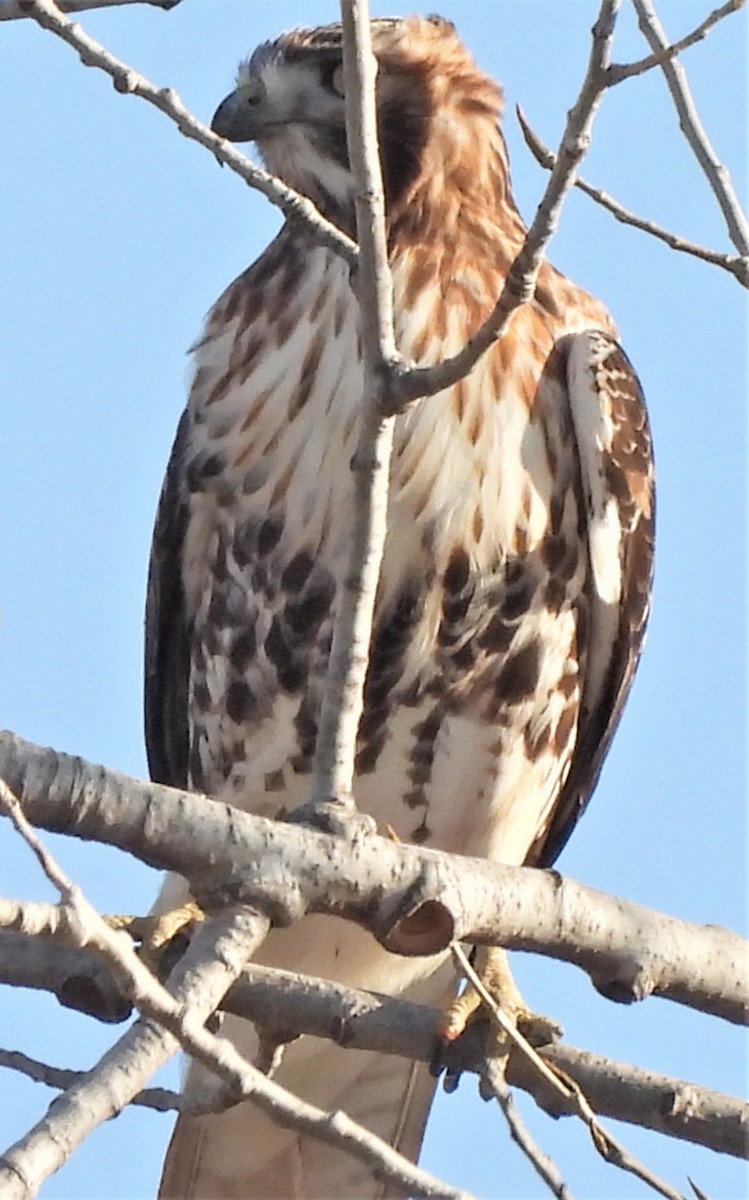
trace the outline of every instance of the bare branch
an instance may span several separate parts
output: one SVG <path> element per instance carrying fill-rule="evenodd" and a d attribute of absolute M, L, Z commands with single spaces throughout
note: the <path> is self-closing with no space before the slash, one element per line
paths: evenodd
<path fill-rule="evenodd" d="M 621 223 L 634 227 L 662 241 L 672 249 L 691 255 L 728 271 L 745 287 L 749 287 L 749 258 L 716 252 L 680 237 L 653 222 L 640 217 L 628 210 L 602 190 L 577 177 L 573 185 L 610 212 Z M 555 156 L 544 144 L 529 124 L 519 105 L 516 112 L 526 144 L 538 163 L 546 169 L 551 170 L 555 162 Z"/>
<path fill-rule="evenodd" d="M 749 257 L 749 226 L 731 182 L 728 171 L 721 163 L 700 121 L 684 69 L 679 62 L 670 60 L 660 64 L 679 117 L 680 127 L 695 155 L 721 208 L 730 240 L 742 256 Z M 640 28 L 653 51 L 661 52 L 668 47 L 668 39 L 650 0 L 633 0 Z"/>
<path fill-rule="evenodd" d="M 524 1124 L 516 1108 L 512 1094 L 501 1069 L 496 1061 L 489 1061 L 482 1077 L 490 1088 L 503 1113 L 512 1139 L 518 1146 L 557 1200 L 573 1200 L 572 1195 L 563 1178 L 559 1169 L 552 1159 L 542 1151 Z"/>
<path fill-rule="evenodd" d="M 621 0 L 601 0 L 598 18 L 592 30 L 592 42 L 586 74 L 578 98 L 570 111 L 549 181 L 521 250 L 513 263 L 494 309 L 482 326 L 459 353 L 435 366 L 401 368 L 394 371 L 393 392 L 399 404 L 403 406 L 422 396 L 431 395 L 452 385 L 468 374 L 478 360 L 501 335 L 511 312 L 532 298 L 538 273 L 547 245 L 557 228 L 564 198 L 573 184 L 575 173 L 589 146 L 593 120 L 607 86 L 607 77 L 614 26 Z"/>
<path fill-rule="evenodd" d="M 640 75 L 675 58 L 684 50 L 704 39 L 708 33 L 720 20 L 743 7 L 745 0 L 728 0 L 723 6 L 710 13 L 690 34 L 642 59 L 628 64 L 617 65 L 613 63 L 609 68 L 609 81 L 613 85 L 634 76 Z"/>
<path fill-rule="evenodd" d="M 11 985 L 50 992 L 62 1006 L 92 1015 L 105 1022 L 120 1023 L 130 1015 L 131 1006 L 105 966 L 86 950 L 67 947 L 35 937 L 0 929 L 0 985 Z"/>
<path fill-rule="evenodd" d="M 491 1019 L 495 1021 L 526 1060 L 542 1077 L 544 1081 L 563 1096 L 571 1111 L 588 1126 L 594 1146 L 607 1161 L 633 1174 L 668 1200 L 685 1200 L 679 1194 L 637 1159 L 601 1125 L 580 1085 L 556 1068 L 549 1066 L 509 1019 L 485 986 L 460 946 L 455 944 L 452 950 L 464 974 L 481 996 Z M 517 1139 L 547 1184 L 559 1184 L 558 1172 L 529 1140 L 523 1129 L 516 1128 Z M 486 1086 L 494 1093 L 508 1117 L 508 1108 L 501 1095 L 507 1089 L 499 1063 L 489 1061 L 482 1073 L 482 1095 Z"/>
<path fill-rule="evenodd" d="M 87 903 L 77 887 L 70 882 L 28 824 L 15 797 L 0 778 L 0 804 L 34 852 L 48 877 L 60 892 L 73 924 L 80 924 L 81 937 L 99 953 L 103 953 L 143 1013 L 164 1027 L 162 1046 L 169 1046 L 166 1031 L 194 1056 L 220 1075 L 227 1103 L 250 1099 L 281 1123 L 335 1145 L 365 1162 L 377 1176 L 412 1196 L 443 1197 L 447 1200 L 469 1200 L 467 1193 L 453 1189 L 413 1165 L 390 1146 L 340 1112 L 325 1113 L 288 1092 L 244 1060 L 231 1043 L 204 1028 L 206 996 L 212 1012 L 219 1000 L 199 972 L 183 998 L 173 998 L 140 961 L 127 936 L 112 931 Z M 0 1187 L 5 1173 L 11 1188 L 10 1197 L 27 1195 L 28 1179 L 37 1169 L 42 1150 L 58 1146 L 69 1123 L 68 1114 L 55 1109 L 48 1114 L 49 1118 L 13 1147 L 0 1163 Z M 246 952 L 241 958 L 235 954 L 230 969 L 234 978 L 265 935 L 269 922 L 254 913 L 238 912 L 231 933 L 249 917 Z M 99 1086 L 95 1071 L 92 1077 L 73 1085 L 79 1107 L 87 1107 L 86 1098 Z M 210 974 L 214 955 L 222 956 L 214 944 L 203 965 Z M 98 1105 L 99 1121 L 112 1115 L 105 1106 Z M 123 1063 L 129 1086 L 132 1082 L 129 1061 Z M 47 1161 L 55 1170 L 60 1164 L 48 1152 Z"/>
<path fill-rule="evenodd" d="M 59 1090 L 64 1091 L 85 1080 L 87 1072 L 56 1067 L 33 1058 L 17 1051 L 10 1051 L 0 1048 L 0 1067 L 17 1072 L 34 1081 Z M 184 1098 L 168 1089 L 158 1088 L 147 1088 L 137 1093 L 130 1102 L 134 1106 L 148 1108 L 161 1112 L 182 1111 L 187 1107 Z"/>
<path fill-rule="evenodd" d="M 89 946 L 94 954 L 105 962 L 129 999 L 143 1014 L 164 1024 L 178 1038 L 183 1038 L 191 1018 L 176 1005 L 173 998 L 151 972 L 136 952 L 129 934 L 113 929 L 87 901 L 80 890 L 64 873 L 29 824 L 17 799 L 0 777 L 0 812 L 5 811 L 17 830 L 33 851 L 48 879 L 60 893 L 62 904 L 59 924 L 52 921 L 34 931 L 43 936 L 62 936 L 64 943 L 80 947 Z"/>
<path fill-rule="evenodd" d="M 683 1196 L 661 1180 L 638 1160 L 608 1131 L 603 1128 L 583 1092 L 574 1081 L 569 1080 L 577 1101 L 577 1114 L 589 1128 L 592 1142 L 599 1153 L 606 1161 L 635 1176 L 667 1200 L 686 1200 Z"/>
<path fill-rule="evenodd" d="M 427 1063 L 432 1062 L 438 1012 L 403 999 L 360 990 L 251 963 L 226 996 L 220 1007 L 272 1031 L 278 1029 L 330 1039 L 348 1047 L 398 1055 Z M 577 1080 L 599 1115 L 628 1122 L 741 1158 L 746 1155 L 749 1142 L 749 1106 L 736 1099 L 687 1082 L 602 1057 L 562 1043 L 540 1049 L 541 1057 Z M 14 934 L 0 933 L 0 982 L 65 992 L 64 980 L 77 980 L 79 994 L 88 975 L 96 978 L 102 972 L 93 956 Z M 454 1073 L 481 1073 L 484 1067 L 484 1033 L 479 1023 L 443 1052 L 444 1066 Z M 529 1091 L 555 1116 L 568 1112 L 565 1105 L 539 1091 L 537 1073 L 520 1054 L 511 1054 L 508 1066 L 508 1082 Z M 38 969 L 28 972 L 28 958 L 41 960 Z M 193 1112 L 198 1102 L 191 1098 L 183 1102 Z M 118 1019 L 125 1019 L 128 1010 L 122 1009 Z"/>
<path fill-rule="evenodd" d="M 311 201 L 252 163 L 229 143 L 212 132 L 187 110 L 174 90 L 170 88 L 159 88 L 114 56 L 77 26 L 68 20 L 52 0 L 20 0 L 26 12 L 43 28 L 53 33 L 75 49 L 84 65 L 94 67 L 109 75 L 116 90 L 123 94 L 133 94 L 155 106 L 176 124 L 182 134 L 208 148 L 220 163 L 227 166 L 251 187 L 259 191 L 288 217 L 301 220 L 318 243 L 331 249 L 351 265 L 355 264 L 358 252 L 355 244 L 320 213 Z"/>
<path fill-rule="evenodd" d="M 402 845 L 363 831 L 354 844 L 314 831 L 252 816 L 194 794 L 142 782 L 30 744 L 6 733 L 0 735 L 0 771 L 21 799 L 27 817 L 37 826 L 117 846 L 161 869 L 170 869 L 189 877 L 194 895 L 216 905 L 221 899 L 269 908 L 282 920 L 293 920 L 307 910 L 333 913 L 362 923 L 392 951 L 413 954 L 435 953 L 457 939 L 532 951 L 572 962 L 588 972 L 599 992 L 624 1003 L 656 994 L 738 1023 L 749 1023 L 749 986 L 746 943 L 737 935 L 720 927 L 693 925 L 588 888 L 553 872 L 510 866 Z M 407 917 L 418 909 L 434 915 L 427 942 L 409 934 Z"/>
<path fill-rule="evenodd" d="M 336 617 L 313 766 L 312 803 L 336 800 L 352 805 L 356 736 L 361 714 L 376 591 L 387 530 L 388 485 L 394 418 L 385 416 L 383 365 L 395 359 L 393 322 L 392 283 L 388 264 L 384 198 L 377 140 L 375 96 L 376 67 L 372 48 L 367 0 L 341 0 L 347 141 L 354 180 L 359 262 L 354 284 L 361 311 L 363 351 L 363 393 L 359 434 L 353 460 L 353 516 L 350 553 L 340 593 L 340 607 Z"/>
<path fill-rule="evenodd" d="M 151 1075 L 181 1047 L 177 1037 L 152 1021 L 140 1020 L 125 1034 L 86 1077 L 57 1098 L 47 1115 L 0 1158 L 0 1190 L 4 1200 L 26 1200 L 35 1194 L 42 1182 L 58 1169 L 94 1128 L 123 1109 Z M 214 1009 L 241 970 L 247 958 L 266 935 L 267 921 L 241 907 L 206 921 L 198 930 L 188 950 L 169 980 L 173 992 L 161 1015 L 192 1050 L 201 1039 L 213 1037 L 199 1026 Z"/>
<path fill-rule="evenodd" d="M 72 940 L 66 911 L 58 905 L 33 901 L 19 902 L 0 898 L 0 928 L 38 937 L 59 937 L 64 944 Z"/>
<path fill-rule="evenodd" d="M 222 1008 L 267 1026 L 334 1039 L 346 1046 L 399 1055 L 428 1063 L 432 1060 L 439 1012 L 406 1000 L 360 990 L 252 964 L 229 993 Z M 540 1049 L 541 1058 L 574 1077 L 600 1115 L 640 1125 L 743 1158 L 748 1153 L 749 1105 L 694 1084 L 607 1059 L 559 1042 Z M 446 1068 L 480 1073 L 484 1066 L 484 1031 L 479 1022 L 442 1053 Z M 539 1097 L 537 1072 L 521 1054 L 510 1053 L 508 1081 Z M 544 1106 L 557 1113 L 569 1111 L 550 1096 L 544 1098 Z"/>
<path fill-rule="evenodd" d="M 177 6 L 183 0 L 61 0 L 57 7 L 64 13 L 76 13 L 81 11 L 126 5 L 138 3 L 146 3 L 154 7 L 165 10 L 169 10 Z M 0 0 L 0 21 L 10 20 L 29 17 L 27 0 Z"/>
<path fill-rule="evenodd" d="M 472 1200 L 469 1193 L 449 1186 L 412 1164 L 386 1143 L 340 1112 L 326 1113 L 298 1099 L 250 1067 L 235 1052 L 227 1055 L 226 1064 L 236 1059 L 235 1071 L 244 1086 L 233 1088 L 226 1098 L 232 1104 L 248 1098 L 283 1123 L 355 1155 L 371 1167 L 374 1175 L 410 1196 L 439 1200 Z M 40 1063 L 25 1056 L 0 1050 L 0 1064 L 54 1087 L 81 1088 L 86 1086 L 87 1073 L 64 1071 Z M 145 1089 L 133 1096 L 132 1104 L 164 1111 L 175 1110 L 180 1112 L 217 1111 L 223 1105 L 215 1103 L 204 1104 L 189 1097 L 181 1097 L 162 1089 Z M 30 1191 L 24 1191 L 8 1176 L 9 1188 L 2 1193 L 4 1200 L 30 1196 Z M 0 1186 L 5 1169 L 0 1158 Z"/>

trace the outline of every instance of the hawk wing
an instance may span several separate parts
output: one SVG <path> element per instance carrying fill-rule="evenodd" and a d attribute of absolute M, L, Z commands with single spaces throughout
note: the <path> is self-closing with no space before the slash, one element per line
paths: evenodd
<path fill-rule="evenodd" d="M 642 387 L 629 359 L 613 337 L 594 331 L 571 337 L 567 366 L 567 382 L 587 509 L 587 534 L 591 564 L 588 622 L 588 661 L 576 742 L 569 772 L 541 844 L 532 850 L 528 860 L 547 867 L 558 857 L 593 793 L 628 695 L 644 642 L 652 586 L 655 502 L 652 445 Z"/>
<path fill-rule="evenodd" d="M 184 455 L 189 427 L 189 415 L 186 410 L 180 419 L 159 501 L 152 542 L 148 576 L 145 629 L 144 695 L 144 720 L 146 747 L 150 776 L 156 782 L 183 788 L 188 787 L 188 684 L 191 656 L 191 629 L 186 615 L 182 575 L 182 558 L 184 535 L 188 516 L 184 480 Z"/>

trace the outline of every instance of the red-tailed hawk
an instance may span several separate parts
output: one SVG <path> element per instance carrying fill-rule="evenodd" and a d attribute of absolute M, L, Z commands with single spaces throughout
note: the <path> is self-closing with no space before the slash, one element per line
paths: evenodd
<path fill-rule="evenodd" d="M 553 863 L 589 798 L 626 698 L 641 648 L 651 582 L 653 493 L 650 439 L 641 388 L 604 307 L 545 264 L 533 300 L 513 313 L 505 333 L 462 382 L 414 407 L 397 421 L 390 485 L 389 521 L 358 744 L 356 799 L 404 841 L 519 864 Z M 266 817 L 305 801 L 326 664 L 351 529 L 351 462 L 362 395 L 360 316 L 347 265 L 292 218 L 265 252 L 216 302 L 195 350 L 195 378 L 172 453 L 155 528 L 147 618 L 146 717 L 150 766 L 156 780 L 195 788 Z M 493 307 L 525 232 L 511 193 L 498 86 L 478 70 L 448 21 L 413 18 L 372 22 L 378 70 L 378 107 L 398 350 L 416 364 L 432 364 L 460 349 Z M 290 32 L 260 46 L 239 71 L 238 87 L 216 112 L 214 130 L 233 141 L 256 141 L 267 165 L 351 235 L 355 227 L 343 108 L 340 25 Z M 328 1147 L 280 1130 L 247 1103 L 221 1115 L 179 1119 L 168 1157 L 162 1196 L 380 1198 L 384 1191 L 362 1166 Z M 288 1048 L 278 1079 L 322 1107 L 344 1109 L 409 1154 L 417 1155 L 433 1085 L 424 1068 L 303 1038 Z M 414 960 L 389 955 L 359 928 L 317 915 L 270 936 L 261 961 L 434 1003 L 443 990 L 442 958 Z M 251 1055 L 253 1028 L 232 1018 L 223 1027 Z"/>

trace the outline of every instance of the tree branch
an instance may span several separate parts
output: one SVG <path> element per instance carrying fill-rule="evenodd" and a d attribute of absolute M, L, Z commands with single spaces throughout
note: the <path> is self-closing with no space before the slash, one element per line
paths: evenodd
<path fill-rule="evenodd" d="M 550 1067 L 528 1041 L 486 988 L 460 946 L 456 944 L 452 949 L 465 976 L 481 996 L 491 1018 L 510 1039 L 511 1043 L 536 1073 L 558 1093 L 562 1095 L 571 1112 L 588 1127 L 594 1147 L 606 1161 L 632 1174 L 668 1200 L 684 1200 L 679 1194 L 636 1158 L 602 1126 L 585 1093 L 576 1082 L 557 1069 Z M 502 1098 L 507 1092 L 501 1060 L 490 1057 L 485 1063 L 481 1075 L 481 1094 L 485 1097 L 487 1090 L 498 1099 L 509 1121 L 512 1112 Z M 551 1185 L 553 1176 L 548 1162 L 544 1162 L 536 1147 L 529 1142 L 524 1130 L 515 1126 L 516 1140 L 521 1140 L 527 1155 L 532 1158 L 537 1169 Z"/>
<path fill-rule="evenodd" d="M 0 929 L 0 984 L 50 992 L 61 1005 L 96 1017 L 103 1022 L 119 1023 L 127 1019 L 131 1011 L 131 1005 L 105 966 L 85 949 L 75 949 L 36 937 Z"/>
<path fill-rule="evenodd" d="M 156 1022 L 194 1056 L 219 1075 L 223 1082 L 222 1097 L 229 1105 L 248 1098 L 282 1124 L 335 1145 L 366 1163 L 377 1176 L 412 1196 L 443 1197 L 447 1200 L 468 1200 L 467 1194 L 449 1187 L 413 1165 L 390 1146 L 341 1112 L 324 1113 L 277 1085 L 243 1059 L 231 1042 L 216 1036 L 202 1024 L 225 993 L 214 994 L 215 982 L 230 984 L 263 939 L 270 925 L 267 919 L 243 908 L 218 921 L 222 946 L 212 939 L 191 977 L 185 996 L 174 997 L 154 978 L 136 954 L 129 936 L 112 931 L 65 875 L 29 825 L 8 785 L 0 778 L 0 811 L 4 810 L 36 856 L 47 877 L 60 894 L 69 925 L 80 944 L 88 944 L 105 959 L 144 1015 Z M 39 1172 L 44 1149 L 48 1150 L 40 1181 L 59 1165 L 51 1152 L 69 1133 L 70 1118 L 63 1105 L 51 1109 L 46 1120 L 9 1151 L 0 1164 L 0 1187 L 5 1174 L 12 1195 L 26 1196 L 29 1179 Z M 76 1108 L 85 1107 L 85 1099 L 99 1086 L 98 1071 L 71 1087 L 77 1093 Z M 126 1088 L 131 1087 L 133 1047 L 129 1047 L 122 1062 Z M 107 1106 L 92 1104 L 101 1121 L 111 1115 Z M 203 928 L 193 947 L 206 941 Z M 161 1049 L 170 1047 L 165 1035 Z M 230 973 L 224 980 L 222 972 L 227 966 Z"/>
<path fill-rule="evenodd" d="M 245 1061 L 228 1040 L 216 1037 L 202 1026 L 206 1018 L 217 1006 L 229 983 L 266 934 L 267 920 L 241 910 L 201 926 L 186 956 L 173 974 L 178 985 L 173 998 L 157 984 L 141 1005 L 160 1025 L 138 1023 L 101 1061 L 97 1069 L 74 1082 L 35 1127 L 0 1158 L 0 1187 L 4 1200 L 26 1200 L 53 1171 L 57 1170 L 93 1128 L 119 1111 L 138 1093 L 142 1081 L 154 1073 L 180 1045 L 223 1078 L 222 1096 L 227 1105 L 247 1098 L 282 1124 L 345 1150 L 369 1165 L 375 1174 L 408 1195 L 449 1200 L 471 1200 L 469 1193 L 450 1187 L 411 1163 L 389 1145 L 340 1112 L 326 1113 L 287 1092 Z"/>
<path fill-rule="evenodd" d="M 577 177 L 573 185 L 607 210 L 620 222 L 638 229 L 662 241 L 674 250 L 691 255 L 728 271 L 745 287 L 749 288 L 749 258 L 717 252 L 687 240 L 646 219 L 640 217 L 625 208 L 604 191 Z M 556 157 L 541 140 L 529 124 L 519 105 L 516 112 L 526 144 L 538 163 L 547 170 L 553 169 Z"/>
<path fill-rule="evenodd" d="M 539 1147 L 522 1120 L 516 1106 L 504 1072 L 496 1061 L 486 1063 L 486 1070 L 481 1078 L 487 1079 L 494 1097 L 497 1101 L 502 1111 L 512 1139 L 557 1200 L 574 1200 L 556 1163 Z"/>
<path fill-rule="evenodd" d="M 644 58 L 627 64 L 612 64 L 609 68 L 609 78 L 612 85 L 632 77 L 643 74 L 657 66 L 673 60 L 682 52 L 705 38 L 710 30 L 722 19 L 744 6 L 745 0 L 728 0 L 723 6 L 710 13 L 691 33 Z"/>
<path fill-rule="evenodd" d="M 394 367 L 393 394 L 400 406 L 404 406 L 418 398 L 435 393 L 453 385 L 469 373 L 478 360 L 501 335 L 512 312 L 532 298 L 546 247 L 557 228 L 564 199 L 573 184 L 575 173 L 589 146 L 594 117 L 608 86 L 607 77 L 615 21 L 621 0 L 601 0 L 598 18 L 592 30 L 592 44 L 585 76 L 578 98 L 570 110 L 550 178 L 522 247 L 511 267 L 499 298 L 488 318 L 460 352 L 436 365 L 428 367 Z"/>
<path fill-rule="evenodd" d="M 662 63 L 661 67 L 679 117 L 680 127 L 695 155 L 719 204 L 731 242 L 743 257 L 749 256 L 749 226 L 731 182 L 728 171 L 721 163 L 701 123 L 688 83 L 685 70 L 679 62 L 669 60 Z M 633 0 L 640 29 L 654 52 L 661 52 L 668 47 L 668 39 L 650 0 Z M 740 0 L 739 7 L 745 0 Z"/>
<path fill-rule="evenodd" d="M 427 1063 L 433 1060 L 438 1011 L 403 999 L 369 992 L 251 963 L 223 999 L 221 1009 L 259 1024 L 263 1028 L 328 1038 L 345 1047 L 398 1055 Z M 540 1048 L 542 1058 L 576 1080 L 599 1115 L 620 1120 L 737 1157 L 746 1157 L 749 1140 L 749 1107 L 739 1100 L 694 1084 L 602 1057 L 563 1043 Z M 99 1016 L 84 985 L 90 978 L 97 992 L 102 990 L 101 975 L 112 994 L 117 995 L 114 983 L 92 955 L 20 935 L 0 932 L 0 983 L 52 991 L 67 1006 L 76 1007 L 65 985 L 73 980 L 85 1001 L 81 1010 Z M 480 1073 L 485 1065 L 483 1028 L 480 1022 L 443 1052 L 443 1064 L 451 1073 Z M 530 1092 L 553 1115 L 564 1115 L 566 1109 L 555 1096 L 539 1089 L 537 1076 L 520 1055 L 511 1054 L 508 1067 L 508 1082 Z M 180 1108 L 179 1102 L 159 1094 L 153 1102 L 148 1097 L 138 1101 L 161 1109 Z M 118 1020 L 125 1020 L 130 1009 L 121 999 Z M 43 1079 L 51 1086 L 68 1086 L 50 1074 Z M 4 1065 L 22 1070 L 13 1059 Z M 38 966 L 29 971 L 29 960 Z"/>
<path fill-rule="evenodd" d="M 281 921 L 293 920 L 308 910 L 345 916 L 369 928 L 388 950 L 410 954 L 436 953 L 456 939 L 533 951 L 571 962 L 587 971 L 599 991 L 618 1002 L 631 1002 L 653 993 L 738 1023 L 749 1022 L 749 981 L 745 970 L 747 945 L 738 935 L 719 927 L 694 925 L 590 889 L 550 871 L 508 866 L 398 844 L 365 831 L 353 842 L 250 815 L 198 795 L 137 781 L 70 756 L 39 748 L 3 732 L 0 736 L 0 772 L 20 798 L 28 819 L 37 826 L 120 847 L 153 866 L 186 875 L 197 898 L 209 905 L 230 902 L 259 906 Z M 416 911 L 433 918 L 422 936 L 413 932 L 409 918 Z"/>
<path fill-rule="evenodd" d="M 172 973 L 169 983 L 173 994 L 160 1017 L 172 1023 L 174 1034 L 149 1020 L 139 1020 L 104 1056 L 96 1067 L 55 1101 L 46 1116 L 0 1158 L 0 1192 L 5 1200 L 26 1200 L 35 1195 L 42 1182 L 58 1169 L 94 1128 L 123 1109 L 151 1075 L 181 1047 L 176 1034 L 193 1047 L 200 1036 L 199 1026 L 218 1004 L 267 930 L 267 921 L 244 909 L 234 909 L 217 918 L 207 920 L 197 932 L 185 956 Z"/>
<path fill-rule="evenodd" d="M 199 143 L 209 150 L 220 163 L 227 166 L 251 187 L 259 191 L 286 215 L 302 222 L 317 242 L 332 250 L 352 266 L 356 263 L 358 251 L 352 240 L 324 217 L 310 200 L 288 187 L 275 177 L 255 166 L 230 143 L 219 137 L 194 117 L 185 107 L 176 92 L 170 88 L 159 88 L 114 56 L 79 27 L 68 20 L 52 0 L 19 0 L 27 14 L 43 28 L 61 39 L 75 49 L 84 65 L 97 68 L 110 76 L 118 93 L 135 95 L 153 105 L 173 121 L 184 136 Z"/>
<path fill-rule="evenodd" d="M 138 3 L 145 3 L 164 10 L 169 10 L 177 6 L 183 0 L 61 0 L 57 6 L 62 13 L 76 13 L 81 11 L 126 5 Z M 26 18 L 30 16 L 27 0 L 0 0 L 0 21 Z"/>
<path fill-rule="evenodd" d="M 48 1087 L 64 1091 L 81 1082 L 85 1079 L 88 1072 L 57 1067 L 37 1060 L 19 1051 L 10 1051 L 0 1048 L 0 1067 L 13 1071 Z M 133 1106 L 147 1108 L 160 1112 L 184 1111 L 188 1106 L 181 1095 L 164 1088 L 144 1088 L 134 1096 L 130 1102 Z"/>
<path fill-rule="evenodd" d="M 342 584 L 318 729 L 312 779 L 312 804 L 335 800 L 352 805 L 357 730 L 363 709 L 363 690 L 368 663 L 375 598 L 387 530 L 388 485 L 395 417 L 386 417 L 384 366 L 395 358 L 391 277 L 388 263 L 384 197 L 378 147 L 375 95 L 376 64 L 372 50 L 367 0 L 342 0 L 346 133 L 354 184 L 359 260 L 354 286 L 361 313 L 363 360 L 363 390 L 359 433 L 352 463 L 353 481 L 351 547 Z"/>

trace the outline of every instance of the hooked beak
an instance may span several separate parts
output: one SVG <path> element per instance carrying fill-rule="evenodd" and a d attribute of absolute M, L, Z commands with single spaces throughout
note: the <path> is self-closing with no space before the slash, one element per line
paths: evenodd
<path fill-rule="evenodd" d="M 251 77 L 246 83 L 239 87 L 221 102 L 212 119 L 211 130 L 219 136 L 233 142 L 245 142 L 254 140 L 267 122 L 265 86 L 259 78 Z"/>

